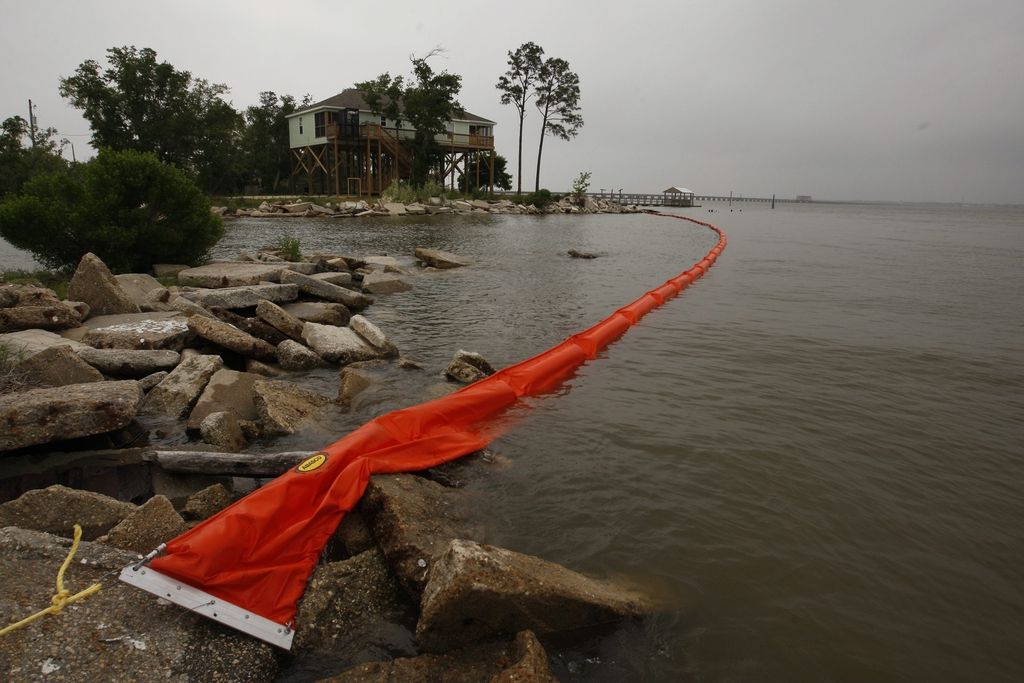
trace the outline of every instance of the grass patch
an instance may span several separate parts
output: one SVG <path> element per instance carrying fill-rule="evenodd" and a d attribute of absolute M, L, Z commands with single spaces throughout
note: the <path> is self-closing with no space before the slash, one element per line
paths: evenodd
<path fill-rule="evenodd" d="M 294 237 L 287 235 L 283 235 L 278 238 L 277 246 L 278 255 L 287 261 L 294 262 L 298 262 L 302 260 L 301 244 L 299 238 Z"/>

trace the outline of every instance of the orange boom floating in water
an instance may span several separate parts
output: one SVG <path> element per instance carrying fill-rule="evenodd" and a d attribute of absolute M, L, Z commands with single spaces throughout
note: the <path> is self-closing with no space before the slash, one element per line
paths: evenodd
<path fill-rule="evenodd" d="M 290 649 L 296 605 L 326 543 L 343 517 L 360 500 L 372 474 L 423 470 L 479 450 L 497 436 L 492 420 L 523 397 L 550 391 L 566 379 L 572 371 L 620 336 L 643 316 L 704 275 L 726 246 L 726 235 L 712 224 L 670 214 L 655 214 L 691 221 L 717 232 L 718 242 L 701 261 L 593 326 L 534 357 L 511 366 L 447 396 L 377 417 L 312 456 L 280 477 L 157 549 L 145 561 L 122 570 L 121 580 L 281 647 Z"/>

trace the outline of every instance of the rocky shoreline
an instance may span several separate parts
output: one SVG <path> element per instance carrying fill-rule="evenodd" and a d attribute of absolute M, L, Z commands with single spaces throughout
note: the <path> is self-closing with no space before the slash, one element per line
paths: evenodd
<path fill-rule="evenodd" d="M 527 214 L 531 215 L 564 213 L 583 214 L 606 213 L 637 213 L 641 211 L 636 205 L 623 205 L 614 201 L 586 196 L 577 200 L 569 195 L 540 208 L 531 204 L 516 203 L 509 199 L 493 200 L 451 200 L 439 197 L 431 197 L 425 203 L 417 202 L 406 203 L 378 200 L 373 202 L 361 201 L 351 201 L 327 202 L 323 205 L 309 201 L 291 202 L 263 202 L 256 208 L 250 209 L 244 208 L 232 209 L 222 206 L 212 208 L 215 214 L 228 217 L 287 218 L 293 217 L 326 218 L 416 215 L 467 214 Z"/>
<path fill-rule="evenodd" d="M 49 604 L 54 576 L 68 549 L 74 523 L 83 526 L 84 540 L 66 579 L 72 592 L 101 580 L 101 592 L 0 639 L 0 673 L 9 680 L 272 681 L 311 661 L 330 662 L 330 681 L 553 681 L 543 644 L 553 638 L 563 643 L 655 612 L 656 605 L 641 592 L 486 543 L 479 521 L 481 502 L 459 486 L 461 480 L 510 463 L 488 450 L 426 472 L 375 476 L 357 509 L 346 515 L 324 553 L 300 605 L 293 651 L 286 653 L 116 581 L 119 570 L 308 456 L 308 452 L 263 454 L 253 447 L 312 425 L 320 417 L 349 411 L 382 368 L 444 376 L 449 391 L 494 372 L 479 354 L 459 350 L 445 369 L 428 370 L 404 355 L 368 315 L 377 296 L 415 296 L 414 281 L 444 269 L 471 266 L 464 258 L 426 247 L 416 250 L 417 268 L 404 270 L 392 256 L 316 254 L 292 263 L 271 249 L 195 268 L 157 263 L 152 274 L 112 275 L 99 258 L 87 253 L 72 279 L 66 301 L 44 287 L 0 284 L 0 423 L 0 582 L 0 621 L 14 622 Z M 305 381 L 309 370 L 336 370 L 336 393 Z M 319 209 L 291 207 L 259 212 L 273 215 L 322 215 Z M 468 211 L 520 211 L 501 202 Z M 364 209 L 374 214 L 393 211 L 385 205 Z M 358 215 L 339 205 L 331 215 Z"/>

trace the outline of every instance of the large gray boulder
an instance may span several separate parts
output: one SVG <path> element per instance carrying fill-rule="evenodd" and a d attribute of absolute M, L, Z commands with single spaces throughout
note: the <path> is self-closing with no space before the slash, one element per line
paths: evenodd
<path fill-rule="evenodd" d="M 278 330 L 283 334 L 295 341 L 302 340 L 303 321 L 295 317 L 277 305 L 269 301 L 261 300 L 256 306 L 256 315 L 261 319 Z"/>
<path fill-rule="evenodd" d="M 413 657 L 398 657 L 382 661 L 366 662 L 333 677 L 323 679 L 318 683 L 437 683 L 558 683 L 551 672 L 546 651 L 531 631 L 522 631 L 511 641 L 499 640 L 482 643 L 440 654 L 423 654 Z"/>
<path fill-rule="evenodd" d="M 0 505 L 0 527 L 15 526 L 71 538 L 75 524 L 82 526 L 83 540 L 94 540 L 135 512 L 135 506 L 98 493 L 73 489 L 58 485 L 54 485 L 47 488 L 27 491 L 18 498 Z"/>
<path fill-rule="evenodd" d="M 86 363 L 107 375 L 122 377 L 144 377 L 156 372 L 173 369 L 180 361 L 181 356 L 179 352 L 171 350 L 146 350 L 100 349 L 86 347 L 77 351 L 77 355 Z"/>
<path fill-rule="evenodd" d="M 279 330 L 258 317 L 247 317 L 227 309 L 216 307 L 211 310 L 214 318 L 237 328 L 242 331 L 275 347 L 289 337 Z"/>
<path fill-rule="evenodd" d="M 299 606 L 297 621 L 299 625 L 293 646 L 294 651 L 329 650 L 333 659 L 351 660 L 370 642 L 378 641 L 394 623 L 406 622 L 412 605 L 402 592 L 379 550 L 369 550 L 344 561 L 325 564 L 316 569 Z"/>
<path fill-rule="evenodd" d="M 111 546 L 145 555 L 163 543 L 185 532 L 188 528 L 184 521 L 165 496 L 157 495 L 133 511 L 96 541 Z"/>
<path fill-rule="evenodd" d="M 346 326 L 351 316 L 351 312 L 344 304 L 323 302 L 296 302 L 282 305 L 283 310 L 302 321 L 335 326 Z"/>
<path fill-rule="evenodd" d="M 157 279 L 150 275 L 141 273 L 128 273 L 114 276 L 120 286 L 127 296 L 137 305 L 141 307 L 151 301 L 150 297 L 150 293 L 156 290 L 166 290 L 163 286 Z"/>
<path fill-rule="evenodd" d="M 362 315 L 353 315 L 349 322 L 349 327 L 378 352 L 379 356 L 390 357 L 397 357 L 399 352 L 397 348 L 375 324 Z"/>
<path fill-rule="evenodd" d="M 109 432 L 124 427 L 134 419 L 144 396 L 137 382 L 130 380 L 107 382 L 94 382 L 56 387 L 34 389 L 0 396 L 0 451 Z"/>
<path fill-rule="evenodd" d="M 624 619 L 643 617 L 652 613 L 656 607 L 649 598 L 633 590 L 588 577 L 556 564 L 504 549 L 459 539 L 452 541 L 433 566 L 422 598 L 420 619 L 417 625 L 417 639 L 427 651 L 443 651 L 453 646 L 502 634 L 512 634 L 528 628 L 541 636 L 551 635 L 611 624 Z"/>
<path fill-rule="evenodd" d="M 0 334 L 0 345 L 6 348 L 10 354 L 24 360 L 45 349 L 55 346 L 67 346 L 73 349 L 87 348 L 87 346 L 78 341 L 69 339 L 49 331 L 38 329 L 33 329 L 15 332 Z"/>
<path fill-rule="evenodd" d="M 100 371 L 86 362 L 69 347 L 65 346 L 54 346 L 38 353 L 23 361 L 17 365 L 18 371 L 25 373 L 36 383 L 51 386 L 62 386 L 74 384 L 103 381 L 104 378 Z"/>
<path fill-rule="evenodd" d="M 114 573 L 138 560 L 135 553 L 84 541 L 64 579 L 72 592 L 102 581 L 103 589 L 60 612 L 0 638 L 0 679 L 23 682 L 131 681 L 135 683 L 164 683 L 168 681 L 208 681 L 270 683 L 277 673 L 277 660 L 273 647 L 111 578 Z M 68 541 L 48 534 L 16 528 L 0 529 L 0 585 L 5 586 L 0 599 L 0 621 L 7 624 L 51 603 L 54 575 L 68 553 Z"/>
<path fill-rule="evenodd" d="M 200 289 L 184 292 L 180 295 L 207 308 L 218 307 L 233 309 L 247 308 L 255 306 L 263 299 L 277 303 L 294 301 L 298 297 L 299 287 L 293 284 L 282 284 L 267 283 L 255 285 L 225 288 L 221 289 Z"/>
<path fill-rule="evenodd" d="M 145 415 L 168 417 L 177 419 L 183 416 L 194 404 L 210 379 L 216 371 L 222 368 L 224 362 L 218 355 L 192 355 L 185 358 L 155 387 L 147 395 L 140 412 Z"/>
<path fill-rule="evenodd" d="M 179 284 L 207 288 L 223 288 L 256 285 L 262 282 L 278 282 L 284 266 L 278 263 L 228 262 L 220 262 L 183 270 L 177 273 Z"/>
<path fill-rule="evenodd" d="M 375 271 L 367 274 L 363 277 L 362 286 L 364 290 L 373 294 L 388 294 L 401 292 L 411 290 L 412 286 L 397 274 L 380 271 Z"/>
<path fill-rule="evenodd" d="M 101 259 L 91 253 L 86 253 L 82 258 L 70 282 L 68 290 L 68 299 L 84 302 L 89 305 L 92 315 L 102 315 L 140 312 L 139 307 L 131 299 Z"/>
<path fill-rule="evenodd" d="M 327 397 L 289 382 L 263 379 L 255 381 L 253 388 L 253 397 L 257 413 L 266 435 L 284 435 L 294 433 L 302 423 L 311 418 L 324 406 L 332 402 Z"/>
<path fill-rule="evenodd" d="M 86 321 L 81 329 L 68 332 L 69 336 L 78 336 L 80 330 L 84 333 L 79 340 L 94 348 L 151 350 L 160 349 L 180 351 L 189 344 L 193 336 L 188 327 L 185 316 L 176 312 L 152 312 L 96 316 Z"/>
<path fill-rule="evenodd" d="M 336 285 L 305 275 L 286 270 L 282 272 L 281 277 L 282 283 L 294 284 L 303 292 L 328 301 L 341 303 L 351 308 L 361 309 L 373 303 L 373 299 L 359 292 Z"/>
<path fill-rule="evenodd" d="M 298 342 L 288 339 L 279 344 L 276 351 L 279 362 L 282 368 L 291 371 L 299 371 L 312 369 L 324 365 L 324 360 L 312 350 Z"/>
<path fill-rule="evenodd" d="M 481 354 L 460 349 L 454 355 L 452 360 L 444 373 L 447 378 L 464 384 L 469 384 L 494 374 L 495 370 Z"/>
<path fill-rule="evenodd" d="M 351 329 L 346 327 L 337 327 L 308 322 L 303 327 L 303 339 L 318 355 L 330 362 L 344 364 L 381 357 L 382 353 L 370 345 Z"/>
<path fill-rule="evenodd" d="M 57 303 L 52 305 L 34 306 L 19 306 L 11 308 L 0 308 L 0 332 L 9 332 L 32 329 L 61 330 L 78 326 L 80 322 L 80 316 L 76 310 L 62 303 Z"/>
<path fill-rule="evenodd" d="M 276 352 L 274 347 L 265 341 L 258 339 L 227 323 L 201 316 L 191 316 L 188 320 L 188 326 L 197 335 L 217 345 L 235 352 L 245 357 L 253 358 L 264 361 L 271 361 L 276 360 Z"/>
<path fill-rule="evenodd" d="M 188 430 L 199 430 L 202 421 L 210 414 L 225 411 L 234 414 L 237 420 L 254 420 L 258 418 L 253 398 L 253 388 L 256 381 L 263 379 L 260 375 L 248 372 L 241 372 L 221 367 L 209 379 L 190 414 L 187 424 Z"/>
<path fill-rule="evenodd" d="M 209 413 L 200 423 L 199 430 L 204 442 L 214 446 L 225 452 L 236 452 L 244 450 L 248 444 L 238 420 L 234 413 L 227 411 Z"/>
<path fill-rule="evenodd" d="M 469 265 L 469 262 L 463 258 L 445 251 L 429 248 L 415 248 L 415 257 L 427 265 L 440 269 L 449 269 Z"/>
<path fill-rule="evenodd" d="M 359 507 L 367 517 L 379 546 L 402 585 L 415 600 L 419 600 L 436 560 L 447 548 L 452 539 L 479 537 L 480 530 L 468 520 L 467 494 L 460 490 L 449 489 L 419 476 L 409 474 L 373 475 Z"/>

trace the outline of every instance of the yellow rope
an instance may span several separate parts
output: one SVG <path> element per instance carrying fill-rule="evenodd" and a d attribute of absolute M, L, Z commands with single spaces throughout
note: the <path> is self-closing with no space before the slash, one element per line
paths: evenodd
<path fill-rule="evenodd" d="M 9 625 L 0 630 L 0 637 L 21 628 L 41 618 L 47 614 L 55 614 L 61 611 L 65 605 L 71 604 L 97 592 L 101 589 L 101 584 L 95 583 L 87 588 L 73 595 L 64 588 L 63 581 L 64 573 L 68 569 L 81 540 L 82 529 L 77 523 L 74 527 L 74 536 L 72 545 L 68 554 L 57 573 L 56 582 L 56 594 L 52 597 L 50 606 L 20 621 Z"/>

